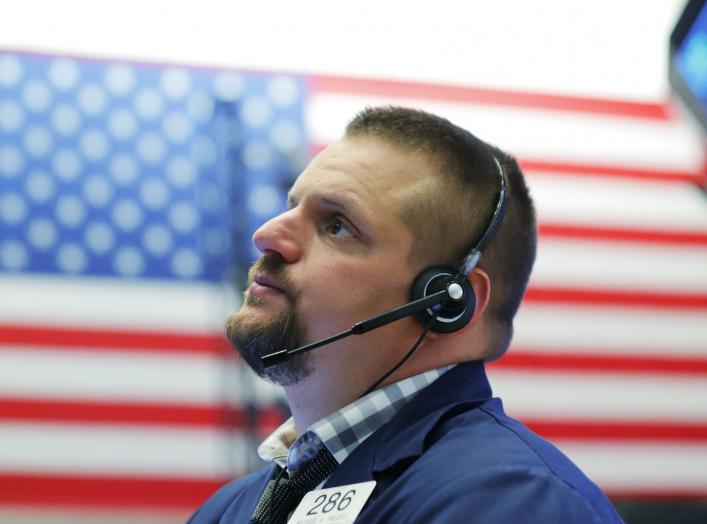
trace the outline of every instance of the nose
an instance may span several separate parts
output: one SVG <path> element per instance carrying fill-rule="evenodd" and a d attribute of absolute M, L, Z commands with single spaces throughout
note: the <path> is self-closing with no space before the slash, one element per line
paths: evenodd
<path fill-rule="evenodd" d="M 275 253 L 279 254 L 286 263 L 294 263 L 301 257 L 302 251 L 302 244 L 299 232 L 300 228 L 297 223 L 297 218 L 295 213 L 296 209 L 292 209 L 275 217 L 268 221 L 254 232 L 252 239 L 258 250 L 265 255 Z"/>

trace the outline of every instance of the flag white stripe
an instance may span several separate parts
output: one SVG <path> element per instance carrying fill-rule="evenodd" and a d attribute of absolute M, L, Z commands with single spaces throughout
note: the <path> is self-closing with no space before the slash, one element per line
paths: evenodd
<path fill-rule="evenodd" d="M 585 442 L 557 440 L 556 445 L 572 459 L 591 479 L 605 490 L 620 492 L 625 490 L 636 491 L 642 490 L 659 492 L 664 491 L 696 491 L 707 492 L 707 445 L 683 443 L 678 444 L 667 443 L 605 442 Z"/>
<path fill-rule="evenodd" d="M 200 282 L 181 282 L 150 280 L 135 281 L 103 278 L 79 278 L 32 275 L 2 275 L 0 279 L 0 317 L 4 323 L 22 322 L 92 327 L 105 327 L 135 329 L 172 329 L 185 332 L 217 333 L 222 331 L 227 312 L 239 302 L 238 296 L 225 285 Z"/>
<path fill-rule="evenodd" d="M 172 524 L 180 522 L 185 522 L 194 511 L 194 507 L 182 510 L 169 508 L 135 508 L 135 509 L 116 507 L 104 509 L 85 507 L 78 508 L 62 507 L 43 507 L 39 505 L 33 507 L 17 505 L 3 504 L 0 508 L 0 522 L 6 523 L 25 524 L 121 524 L 129 523 L 134 524 Z"/>
<path fill-rule="evenodd" d="M 0 350 L 0 395 L 39 398 L 86 399 L 93 400 L 167 402 L 202 405 L 223 402 L 225 376 L 223 359 L 211 356 L 110 351 L 101 352 L 42 349 L 18 346 Z"/>
<path fill-rule="evenodd" d="M 623 354 L 639 356 L 646 355 L 672 357 L 707 357 L 707 344 L 705 333 L 707 315 L 701 311 L 687 311 L 660 309 L 630 309 L 618 307 L 590 307 L 571 305 L 552 305 L 533 303 L 526 303 L 521 307 L 515 320 L 514 348 L 530 348 L 534 351 L 543 351 L 596 352 L 619 351 Z"/>
<path fill-rule="evenodd" d="M 0 470 L 42 473 L 109 474 L 113 477 L 122 475 L 152 477 L 182 477 L 221 478 L 243 471 L 244 464 L 236 462 L 246 456 L 246 445 L 241 435 L 229 433 L 220 428 L 189 429 L 185 428 L 176 431 L 172 428 L 142 427 L 113 425 L 20 423 L 0 422 Z"/>
<path fill-rule="evenodd" d="M 531 284 L 565 287 L 593 287 L 629 290 L 673 292 L 707 293 L 707 246 L 662 246 L 627 243 L 541 238 L 539 242 L 536 261 L 531 279 Z"/>
<path fill-rule="evenodd" d="M 512 416 L 523 419 L 564 418 L 587 420 L 642 421 L 703 422 L 707 419 L 707 381 L 701 376 L 663 376 L 659 374 L 635 374 L 606 372 L 601 374 L 591 374 L 576 372 L 525 372 L 498 367 L 488 370 L 494 394 L 502 398 L 507 412 Z"/>
<path fill-rule="evenodd" d="M 707 232 L 707 208 L 704 201 L 704 196 L 699 189 L 688 184 L 679 184 L 620 178 L 543 175 L 538 173 L 529 176 L 528 181 L 531 195 L 535 200 L 539 222 L 545 221 L 564 224 L 582 224 L 597 226 L 635 228 L 660 231 L 683 230 Z"/>

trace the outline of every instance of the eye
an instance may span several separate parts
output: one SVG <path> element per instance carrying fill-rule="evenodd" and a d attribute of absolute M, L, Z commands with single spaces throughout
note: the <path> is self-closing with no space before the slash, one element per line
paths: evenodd
<path fill-rule="evenodd" d="M 330 219 L 325 228 L 327 232 L 333 236 L 340 238 L 350 238 L 354 237 L 354 234 L 347 224 L 340 218 L 335 216 Z"/>

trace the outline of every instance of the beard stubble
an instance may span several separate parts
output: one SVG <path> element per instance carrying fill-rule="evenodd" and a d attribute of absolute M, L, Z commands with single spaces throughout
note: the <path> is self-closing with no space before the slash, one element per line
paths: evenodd
<path fill-rule="evenodd" d="M 253 319 L 250 310 L 264 307 L 263 303 L 265 299 L 245 293 L 243 306 L 231 315 L 227 321 L 225 331 L 230 344 L 241 356 L 257 375 L 273 383 L 285 386 L 299 382 L 312 374 L 311 358 L 308 353 L 299 354 L 283 363 L 266 369 L 262 364 L 261 357 L 269 353 L 285 349 L 290 350 L 303 345 L 307 339 L 306 330 L 298 314 L 299 294 L 285 274 L 285 263 L 278 254 L 262 256 L 251 268 L 248 275 L 248 286 L 252 283 L 257 273 L 266 275 L 282 288 L 289 306 L 265 319 Z"/>

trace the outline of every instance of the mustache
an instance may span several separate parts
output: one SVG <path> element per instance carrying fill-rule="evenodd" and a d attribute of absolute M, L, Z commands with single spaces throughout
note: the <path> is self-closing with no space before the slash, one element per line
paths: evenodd
<path fill-rule="evenodd" d="M 286 274 L 286 264 L 282 258 L 278 255 L 263 255 L 250 268 L 248 274 L 248 286 L 253 282 L 257 274 L 267 276 L 292 302 L 296 302 L 299 297 L 299 292 Z"/>

